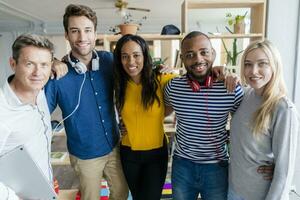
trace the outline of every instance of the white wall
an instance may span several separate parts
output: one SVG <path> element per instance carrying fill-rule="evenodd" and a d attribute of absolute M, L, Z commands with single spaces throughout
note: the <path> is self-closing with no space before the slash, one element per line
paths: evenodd
<path fill-rule="evenodd" d="M 293 99 L 295 95 L 296 91 L 294 85 L 295 85 L 296 75 L 297 75 L 299 79 L 299 73 L 297 74 L 300 68 L 299 63 L 296 63 L 296 59 L 298 55 L 298 49 L 297 42 L 299 31 L 298 23 L 299 15 L 299 0 L 288 0 L 284 1 L 280 0 L 269 0 L 268 18 L 267 27 L 267 38 L 271 40 L 278 48 L 281 54 L 283 62 L 284 68 L 284 75 L 286 83 L 288 88 L 289 95 L 297 104 L 299 110 L 300 104 L 299 99 Z"/>
<path fill-rule="evenodd" d="M 284 74 L 285 80 L 287 84 L 289 95 L 296 105 L 300 112 L 300 89 L 299 82 L 296 86 L 296 80 L 300 81 L 300 64 L 299 41 L 299 16 L 300 18 L 299 10 L 299 0 L 269 0 L 268 12 L 268 16 L 267 37 L 277 46 L 281 53 L 284 65 Z M 298 155 L 298 159 L 296 161 L 296 173 L 294 177 L 294 182 L 296 191 L 299 195 L 300 193 L 300 147 L 299 145 Z M 300 197 L 292 193 L 291 200 L 300 199 Z M 300 146 L 300 138 L 298 143 Z"/>
<path fill-rule="evenodd" d="M 5 81 L 7 77 L 11 74 L 12 74 L 12 71 L 9 65 L 9 58 L 11 55 L 11 47 L 13 42 L 15 38 L 14 34 L 7 32 L 2 32 L 0 38 L 0 78 L 0 85 L 2 85 Z"/>
<path fill-rule="evenodd" d="M 64 36 L 65 35 L 54 35 L 50 36 L 47 36 L 47 37 L 54 45 L 55 50 L 55 54 L 54 54 L 57 59 L 61 59 L 64 55 L 66 55 L 67 52 L 68 54 L 67 48 L 68 50 L 67 44 L 68 46 L 68 43 Z"/>

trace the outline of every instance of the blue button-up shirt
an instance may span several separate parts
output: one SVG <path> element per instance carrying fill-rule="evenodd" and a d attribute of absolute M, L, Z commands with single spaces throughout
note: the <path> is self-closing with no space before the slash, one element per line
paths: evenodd
<path fill-rule="evenodd" d="M 119 140 L 119 135 L 115 115 L 113 99 L 113 60 L 112 53 L 101 51 L 98 53 L 100 66 L 98 71 L 88 71 L 84 74 L 78 74 L 67 62 L 69 72 L 62 78 L 58 80 L 50 80 L 46 85 L 45 90 L 50 112 L 53 112 L 57 105 L 61 108 L 63 117 L 65 118 L 72 113 L 78 104 L 80 104 L 73 114 L 64 121 L 65 128 L 67 136 L 67 146 L 70 153 L 71 154 L 81 159 L 91 159 L 105 155 L 111 152 Z M 83 86 L 80 94 L 80 89 L 83 82 Z"/>

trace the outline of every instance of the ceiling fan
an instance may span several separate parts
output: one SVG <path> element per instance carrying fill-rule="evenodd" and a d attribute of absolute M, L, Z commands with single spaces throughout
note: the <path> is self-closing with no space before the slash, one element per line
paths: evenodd
<path fill-rule="evenodd" d="M 142 8 L 132 7 L 128 7 L 128 2 L 124 0 L 116 0 L 114 4 L 114 8 L 117 8 L 120 12 L 126 10 L 133 10 L 137 11 L 150 12 L 150 9 Z M 95 8 L 98 9 L 107 9 L 103 7 L 101 7 L 103 8 L 99 7 L 101 8 Z"/>
<path fill-rule="evenodd" d="M 115 7 L 121 10 L 123 9 L 134 10 L 141 11 L 150 12 L 150 9 L 141 8 L 131 7 L 126 7 L 128 6 L 128 2 L 127 2 L 123 0 L 116 0 L 115 5 Z"/>

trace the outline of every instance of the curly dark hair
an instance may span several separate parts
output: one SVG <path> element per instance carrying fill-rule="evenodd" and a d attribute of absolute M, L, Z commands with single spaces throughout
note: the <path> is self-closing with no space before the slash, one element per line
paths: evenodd
<path fill-rule="evenodd" d="M 130 78 L 123 68 L 121 61 L 121 49 L 127 42 L 131 41 L 135 42 L 141 47 L 144 59 L 143 68 L 141 72 L 141 79 L 142 89 L 141 96 L 142 96 L 141 100 L 144 108 L 147 109 L 152 106 L 156 99 L 160 107 L 160 102 L 156 92 L 159 86 L 158 78 L 159 74 L 157 70 L 153 70 L 153 66 L 152 59 L 149 53 L 149 49 L 147 44 L 145 40 L 139 36 L 135 35 L 128 34 L 121 37 L 118 41 L 115 48 L 114 53 L 114 76 L 115 78 L 114 82 L 115 90 L 116 104 L 118 111 L 121 111 L 123 108 L 125 100 L 125 93 L 127 85 L 127 82 Z"/>

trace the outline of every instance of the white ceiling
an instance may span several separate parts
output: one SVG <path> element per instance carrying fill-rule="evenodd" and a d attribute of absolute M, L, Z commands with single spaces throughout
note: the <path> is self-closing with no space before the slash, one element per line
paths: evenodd
<path fill-rule="evenodd" d="M 122 22 L 122 18 L 116 11 L 114 8 L 114 4 L 115 0 L 0 0 L 0 32 L 5 32 L 18 31 L 16 32 L 28 31 L 43 32 L 49 34 L 63 34 L 62 18 L 65 8 L 69 3 L 86 5 L 92 8 L 97 12 L 98 20 L 98 33 L 109 33 L 109 28 Z M 140 20 L 143 16 L 147 16 L 147 20 L 144 21 L 142 26 L 140 32 L 145 33 L 160 33 L 163 26 L 167 24 L 173 24 L 181 29 L 181 5 L 184 0 L 128 0 L 128 7 L 148 8 L 152 11 L 150 13 L 138 11 L 129 11 L 135 20 Z M 223 23 L 226 23 L 225 17 L 225 13 L 228 12 L 243 14 L 245 10 L 238 10 L 234 9 L 226 10 L 214 9 L 216 10 L 192 10 L 189 15 L 190 18 L 189 23 L 192 30 L 197 29 L 204 29 L 201 31 L 215 31 L 215 27 Z M 210 28 L 206 29 L 206 24 L 210 24 Z"/>

